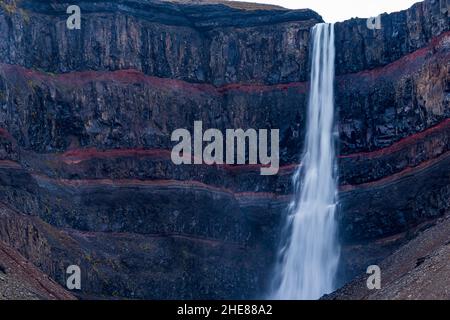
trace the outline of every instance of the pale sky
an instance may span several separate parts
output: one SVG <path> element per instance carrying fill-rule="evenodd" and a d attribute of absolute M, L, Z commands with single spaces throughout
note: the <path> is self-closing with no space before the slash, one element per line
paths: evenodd
<path fill-rule="evenodd" d="M 308 8 L 312 9 L 320 14 L 326 22 L 332 22 L 343 21 L 355 17 L 365 18 L 374 17 L 385 12 L 389 13 L 406 9 L 413 5 L 414 3 L 421 2 L 420 0 L 244 0 L 247 2 L 254 2 L 278 5 L 286 8 L 295 9 L 299 9 Z"/>

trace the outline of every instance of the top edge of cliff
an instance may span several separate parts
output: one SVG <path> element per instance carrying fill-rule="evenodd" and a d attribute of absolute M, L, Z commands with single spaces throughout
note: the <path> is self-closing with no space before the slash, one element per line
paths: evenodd
<path fill-rule="evenodd" d="M 304 26 L 309 27 L 317 23 L 323 22 L 322 17 L 315 11 L 308 9 L 287 9 L 279 6 L 246 2 L 222 0 L 97 0 L 62 0 L 57 1 L 33 0 L 0 0 L 0 5 L 4 4 L 34 12 L 52 15 L 66 15 L 66 8 L 71 5 L 78 5 L 84 13 L 90 14 L 95 13 L 125 13 L 151 21 L 171 25 L 186 25 L 201 29 L 213 29 L 219 27 L 252 27 L 293 22 L 306 22 Z"/>
<path fill-rule="evenodd" d="M 252 11 L 257 10 L 289 10 L 281 6 L 270 4 L 264 4 L 252 2 L 242 1 L 218 0 L 161 0 L 161 1 L 177 3 L 184 4 L 210 5 L 216 5 L 218 4 L 241 10 L 248 10 Z"/>
<path fill-rule="evenodd" d="M 356 16 L 340 21 L 336 21 L 335 24 L 353 23 L 357 22 L 364 21 L 364 23 L 370 18 L 374 19 L 374 18 L 378 17 L 387 16 L 392 16 L 402 14 L 407 14 L 407 13 L 417 9 L 423 8 L 423 6 L 428 5 L 432 5 L 434 0 L 416 0 L 416 2 L 405 8 L 404 9 L 387 12 L 380 12 L 378 15 L 370 17 L 368 16 Z"/>

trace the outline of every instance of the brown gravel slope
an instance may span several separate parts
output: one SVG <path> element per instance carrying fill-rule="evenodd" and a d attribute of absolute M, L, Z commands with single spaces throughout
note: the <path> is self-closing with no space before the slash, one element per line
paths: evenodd
<path fill-rule="evenodd" d="M 350 300 L 362 299 L 375 300 L 450 300 L 450 213 L 437 221 L 434 225 L 420 232 L 417 236 L 379 264 L 381 271 L 381 290 L 368 290 L 366 283 L 368 275 L 362 275 L 344 287 L 326 298 L 327 299 Z"/>
<path fill-rule="evenodd" d="M 33 265 L 17 252 L 0 241 L 0 300 L 75 300 L 74 296 L 52 280 Z"/>

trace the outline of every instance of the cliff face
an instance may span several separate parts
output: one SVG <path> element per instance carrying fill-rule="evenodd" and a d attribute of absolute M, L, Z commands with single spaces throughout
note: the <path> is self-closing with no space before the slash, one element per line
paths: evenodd
<path fill-rule="evenodd" d="M 304 138 L 309 70 L 310 28 L 322 18 L 310 10 L 293 11 L 276 8 L 232 7 L 218 3 L 142 1 L 0 1 L 0 201 L 2 205 L 0 237 L 60 283 L 65 283 L 65 267 L 80 264 L 83 274 L 83 297 L 181 298 L 252 298 L 263 292 L 274 254 L 280 221 L 291 195 L 290 179 L 298 161 Z M 382 16 L 382 30 L 368 30 L 365 20 L 356 19 L 336 24 L 337 61 L 336 98 L 340 139 L 341 238 L 346 245 L 342 268 L 351 276 L 387 254 L 396 244 L 382 239 L 410 232 L 420 223 L 438 217 L 450 207 L 449 147 L 450 131 L 450 42 L 449 19 L 429 0 L 403 12 Z M 171 131 L 180 128 L 191 129 L 195 120 L 202 120 L 205 128 L 280 128 L 282 168 L 277 176 L 263 177 L 256 166 L 176 166 L 170 161 Z M 66 30 L 66 7 L 76 3 L 82 8 L 82 29 Z M 24 226 L 33 233 L 23 234 Z"/>

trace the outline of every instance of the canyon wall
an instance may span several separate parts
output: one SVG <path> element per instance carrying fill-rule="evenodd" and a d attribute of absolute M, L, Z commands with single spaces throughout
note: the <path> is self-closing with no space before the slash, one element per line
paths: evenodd
<path fill-rule="evenodd" d="M 0 0 L 0 198 L 0 238 L 60 283 L 64 285 L 67 265 L 77 264 L 82 268 L 83 288 L 77 295 L 86 298 L 251 298 L 263 296 L 270 273 L 283 214 L 291 196 L 291 177 L 299 161 L 304 138 L 309 71 L 310 29 L 323 19 L 311 10 L 291 10 L 248 4 L 241 6 L 212 3 L 131 0 L 111 1 L 74 1 Z M 365 19 L 354 19 L 336 24 L 336 103 L 338 111 L 340 190 L 339 231 L 345 247 L 342 262 L 342 282 L 361 271 L 369 264 L 382 258 L 420 225 L 444 214 L 450 207 L 450 32 L 448 15 L 430 0 L 404 11 L 382 16 L 382 29 L 368 30 Z M 170 159 L 172 131 L 179 128 L 192 129 L 194 122 L 202 120 L 205 128 L 280 129 L 280 153 L 282 165 L 278 176 L 260 176 L 260 166 L 198 165 L 175 166 Z M 66 7 L 77 3 L 83 12 L 81 30 L 66 29 Z"/>

